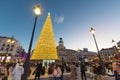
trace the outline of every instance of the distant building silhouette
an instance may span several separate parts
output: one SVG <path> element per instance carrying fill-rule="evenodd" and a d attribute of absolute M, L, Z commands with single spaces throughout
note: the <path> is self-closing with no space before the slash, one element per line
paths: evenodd
<path fill-rule="evenodd" d="M 85 59 L 90 58 L 97 55 L 96 52 L 94 52 L 88 51 L 88 48 L 84 48 L 83 50 L 79 50 L 81 51 L 79 52 L 75 50 L 70 49 L 66 49 L 64 45 L 64 41 L 63 41 L 62 37 L 60 37 L 58 47 L 57 45 L 58 56 L 59 54 L 59 59 L 61 62 L 63 57 L 64 62 L 68 63 L 71 62 L 76 62 L 80 60 L 80 58 L 81 58 Z"/>

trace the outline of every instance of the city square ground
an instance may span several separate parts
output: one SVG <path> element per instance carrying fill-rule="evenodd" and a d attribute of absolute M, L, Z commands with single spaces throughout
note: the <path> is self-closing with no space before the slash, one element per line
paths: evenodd
<path fill-rule="evenodd" d="M 52 75 L 48 75 L 46 72 L 45 75 L 41 75 L 41 79 L 39 80 L 53 80 L 53 76 Z M 103 80 L 114 80 L 114 76 L 103 75 L 102 78 L 103 76 Z M 70 80 L 70 73 L 64 73 L 64 80 Z M 88 71 L 86 71 L 87 80 L 93 80 L 91 77 L 91 73 Z M 34 68 L 31 68 L 32 70 L 31 74 L 28 78 L 28 80 L 34 80 L 34 76 L 36 75 L 32 75 L 32 74 L 34 70 Z M 12 80 L 12 74 L 10 72 L 8 79 L 8 80 Z"/>

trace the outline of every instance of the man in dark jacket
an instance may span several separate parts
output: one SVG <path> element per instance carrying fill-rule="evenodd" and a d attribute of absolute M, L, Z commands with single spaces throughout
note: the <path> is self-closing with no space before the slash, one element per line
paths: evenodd
<path fill-rule="evenodd" d="M 86 76 L 85 71 L 87 71 L 87 69 L 84 63 L 85 62 L 81 62 L 81 74 L 82 80 L 87 80 Z"/>
<path fill-rule="evenodd" d="M 42 68 L 42 63 L 38 63 L 37 67 L 34 72 L 35 72 L 35 79 L 34 80 L 40 80 L 40 76 Z M 38 78 L 39 79 L 37 79 L 37 78 Z"/>

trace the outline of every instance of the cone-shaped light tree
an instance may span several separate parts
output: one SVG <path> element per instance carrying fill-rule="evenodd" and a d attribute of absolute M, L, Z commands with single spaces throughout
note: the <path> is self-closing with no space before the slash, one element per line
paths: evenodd
<path fill-rule="evenodd" d="M 45 22 L 39 37 L 34 50 L 31 57 L 31 60 L 57 60 L 58 58 L 57 50 L 56 49 L 56 45 L 54 37 L 54 33 L 52 27 L 52 23 L 50 15 L 50 14 L 49 12 Z"/>

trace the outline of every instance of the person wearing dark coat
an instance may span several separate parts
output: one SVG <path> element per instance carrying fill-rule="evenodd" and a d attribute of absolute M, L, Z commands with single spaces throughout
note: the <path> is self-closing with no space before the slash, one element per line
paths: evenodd
<path fill-rule="evenodd" d="M 113 62 L 112 65 L 113 69 L 115 72 L 115 80 L 120 80 L 120 62 Z"/>
<path fill-rule="evenodd" d="M 86 73 L 84 73 L 88 70 L 87 69 L 84 63 L 85 62 L 81 62 L 81 68 L 80 66 L 81 70 L 81 74 L 82 80 L 87 80 L 86 75 Z"/>
<path fill-rule="evenodd" d="M 34 80 L 40 80 L 40 76 L 42 68 L 42 63 L 38 63 L 37 67 L 34 72 L 35 72 L 35 79 Z M 39 79 L 37 79 L 37 78 L 38 78 Z"/>
<path fill-rule="evenodd" d="M 103 80 L 102 73 L 102 65 L 101 65 L 97 62 L 96 62 L 94 67 L 93 65 L 93 71 L 95 75 L 95 77 L 94 78 L 98 80 Z"/>

